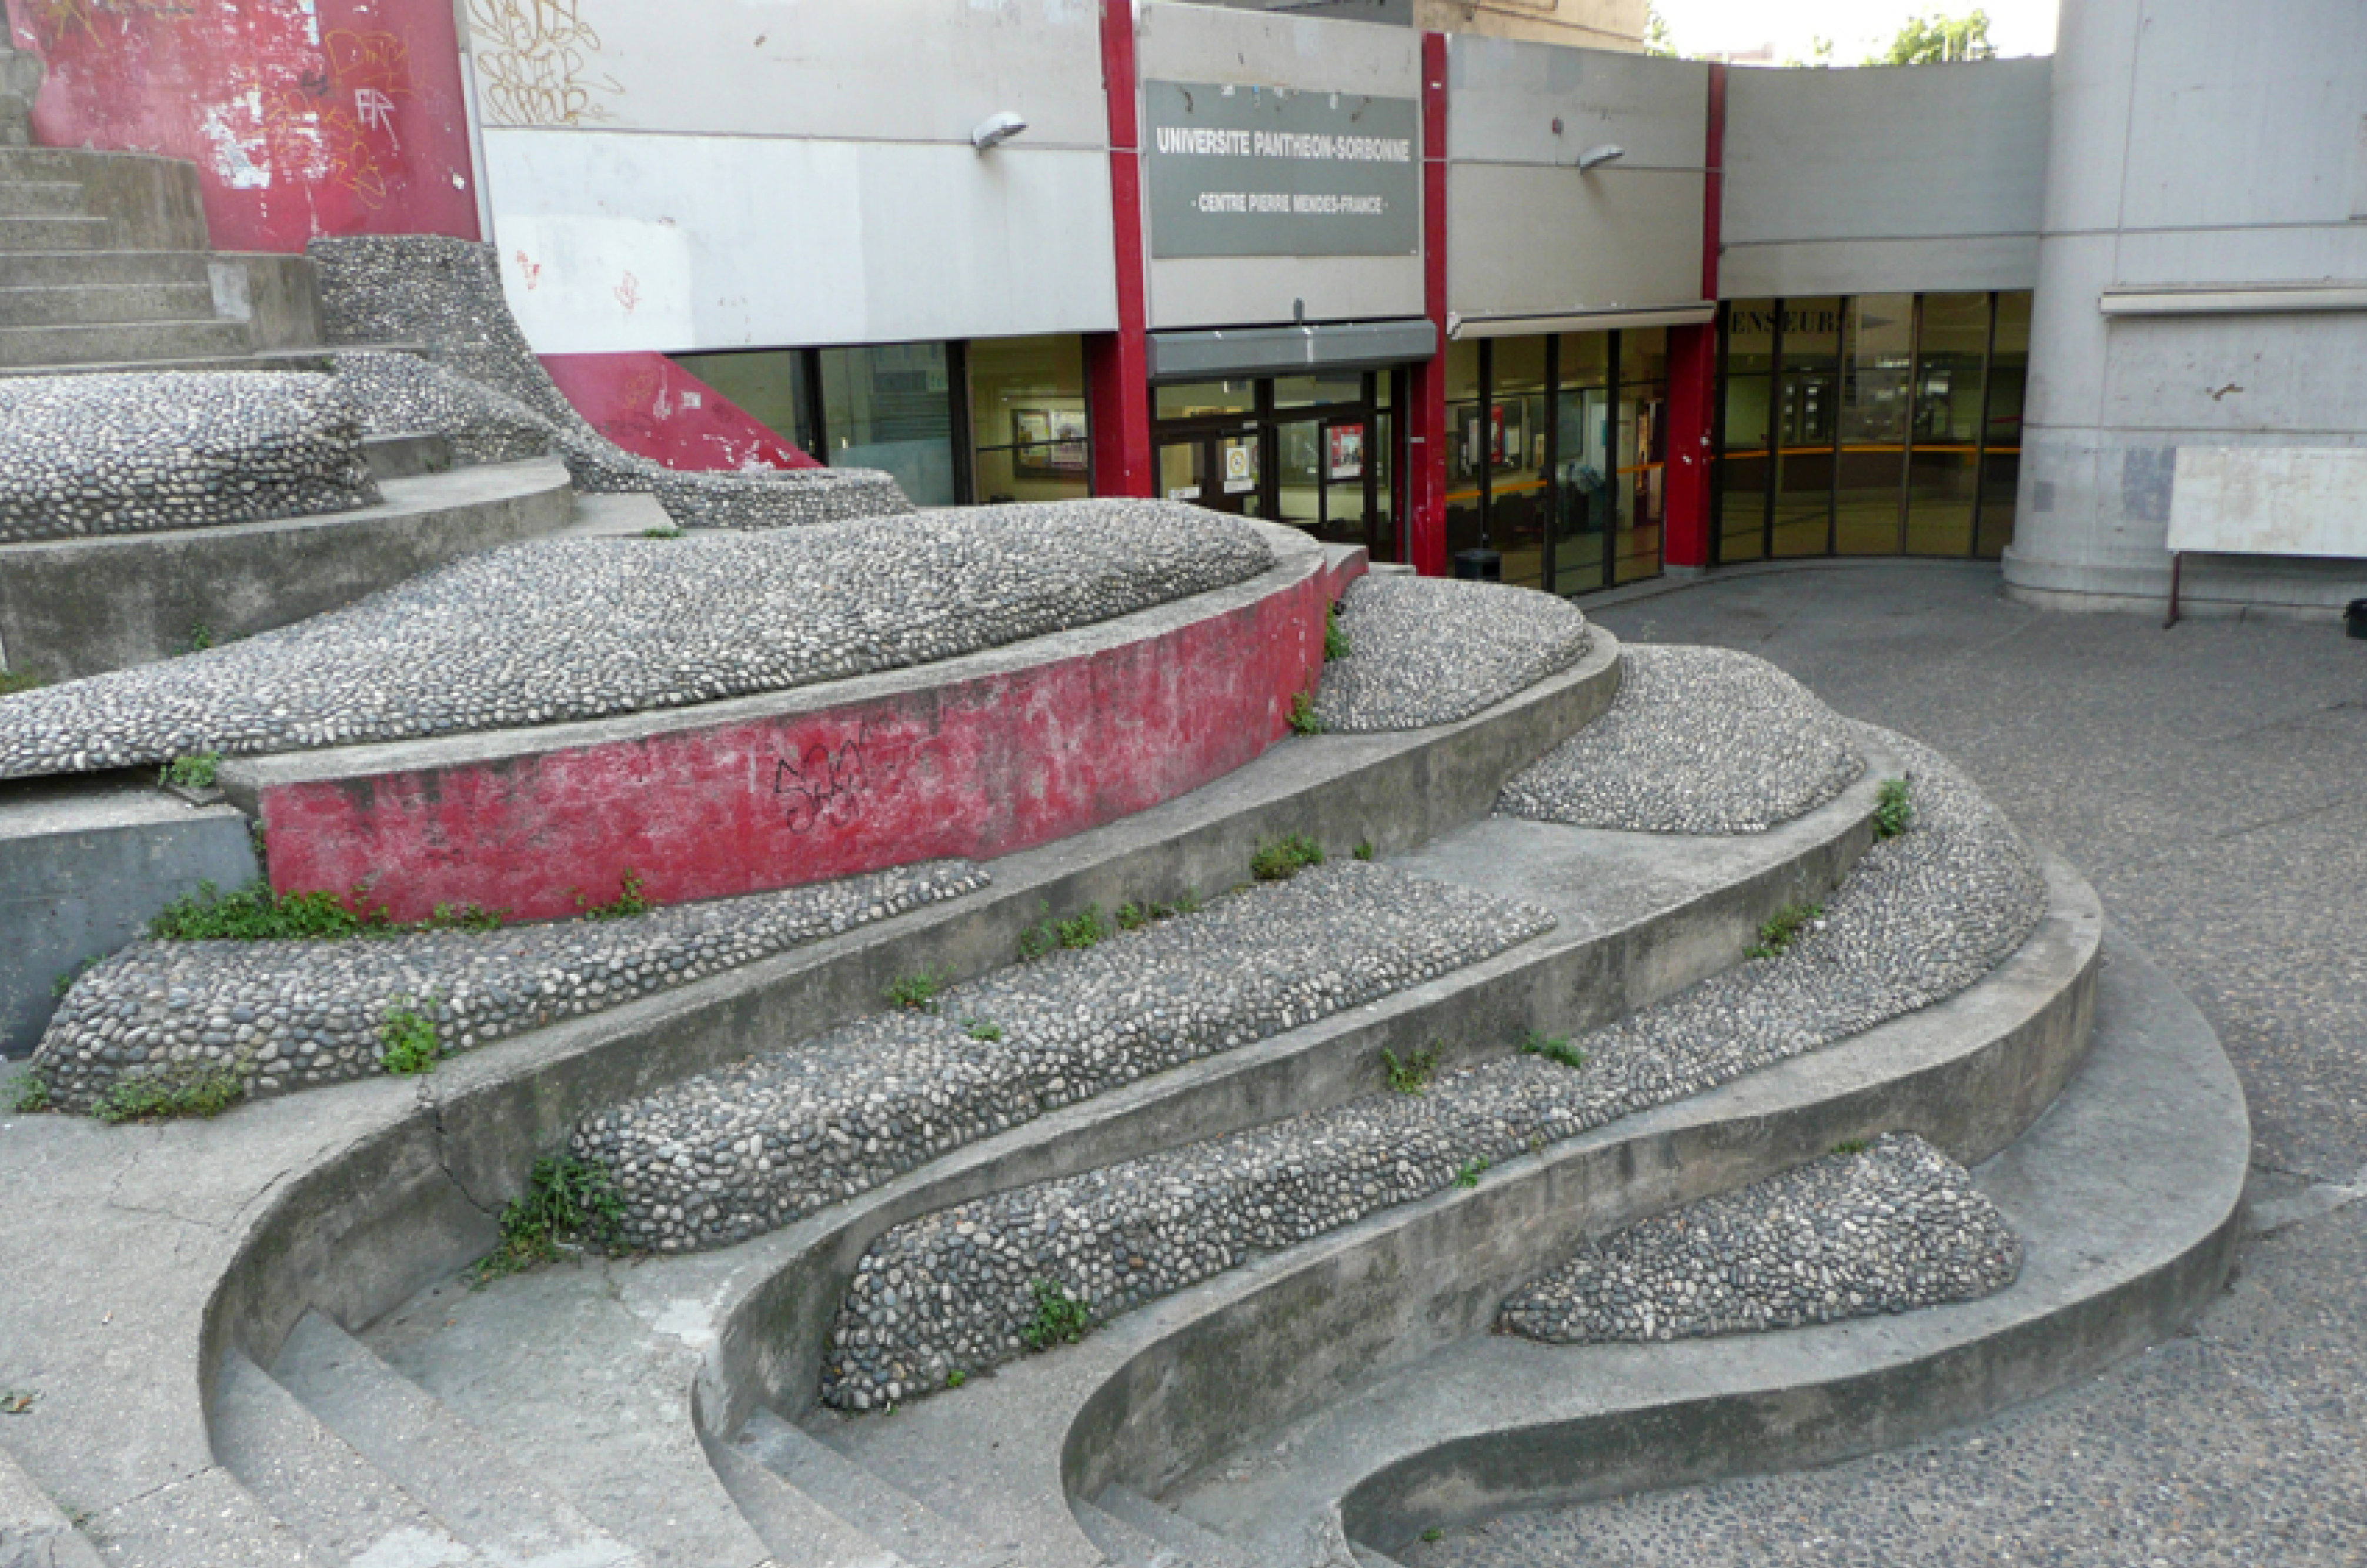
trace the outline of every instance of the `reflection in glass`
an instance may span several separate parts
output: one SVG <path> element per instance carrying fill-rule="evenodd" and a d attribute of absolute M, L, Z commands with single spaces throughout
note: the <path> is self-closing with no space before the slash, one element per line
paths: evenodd
<path fill-rule="evenodd" d="M 1560 338 L 1556 441 L 1557 521 L 1554 592 L 1576 593 L 1605 586 L 1613 497 L 1612 404 L 1608 384 L 1611 333 L 1567 333 Z"/>
<path fill-rule="evenodd" d="M 827 349 L 820 354 L 825 424 L 831 446 L 830 466 L 877 468 L 891 474 L 916 506 L 951 506 L 957 502 L 952 432 L 953 412 L 946 344 L 933 343 Z"/>
<path fill-rule="evenodd" d="M 2022 423 L 2029 354 L 2032 295 L 2025 291 L 1998 295 L 1995 344 L 1991 355 L 1986 420 L 1987 451 L 1982 478 L 1982 503 L 1976 553 L 1983 558 L 1997 559 L 2012 539 L 2021 456 Z"/>
<path fill-rule="evenodd" d="M 1496 339 L 1491 351 L 1489 444 L 1491 461 L 1489 533 L 1493 546 L 1502 553 L 1501 575 L 1506 582 L 1538 588 L 1544 585 L 1544 546 L 1546 528 L 1545 479 L 1546 336 Z"/>
<path fill-rule="evenodd" d="M 1156 414 L 1161 420 L 1211 415 L 1255 412 L 1255 380 L 1234 381 L 1179 383 L 1161 385 L 1155 389 Z"/>
<path fill-rule="evenodd" d="M 1363 398 L 1363 377 L 1360 373 L 1347 372 L 1328 375 L 1276 378 L 1274 382 L 1274 404 L 1278 409 L 1332 404 L 1355 404 Z"/>
<path fill-rule="evenodd" d="M 821 460 L 806 382 L 804 351 L 792 349 L 683 354 L 671 356 L 685 369 L 711 387 L 798 449 Z"/>
<path fill-rule="evenodd" d="M 979 340 L 969 345 L 968 359 L 975 495 L 983 503 L 1081 499 L 1090 492 L 1090 444 L 1082 341 L 1074 336 Z"/>
<path fill-rule="evenodd" d="M 1838 469 L 1835 486 L 1834 550 L 1839 554 L 1889 554 L 1900 551 L 1902 486 L 1911 405 L 1911 367 L 1914 338 L 1914 296 L 1902 294 L 1863 296 L 1851 299 L 1843 365 Z"/>
<path fill-rule="evenodd" d="M 1719 525 L 1716 558 L 1720 565 L 1756 560 L 1764 555 L 1768 489 L 1772 470 L 1772 425 L 1776 300 L 1737 299 L 1727 310 L 1719 460 L 1714 474 Z"/>
<path fill-rule="evenodd" d="M 1614 581 L 1616 585 L 1660 574 L 1666 501 L 1667 402 L 1667 332 L 1665 327 L 1624 331 L 1618 340 L 1617 446 L 1616 526 L 1614 540 Z"/>
<path fill-rule="evenodd" d="M 1463 550 L 1477 547 L 1482 543 L 1482 460 L 1487 443 L 1481 433 L 1479 404 L 1480 343 L 1458 338 L 1447 344 L 1445 455 L 1446 469 L 1446 547 L 1450 558 Z"/>
<path fill-rule="evenodd" d="M 1965 557 L 1971 555 L 1989 318 L 1989 297 L 1980 294 L 1927 295 L 1920 300 L 1921 321 L 1917 341 L 1911 452 L 1908 457 L 1907 554 Z"/>
<path fill-rule="evenodd" d="M 1776 408 L 1776 470 L 1772 555 L 1780 558 L 1824 555 L 1829 546 L 1841 301 L 1832 297 L 1783 301 L 1782 376 Z"/>

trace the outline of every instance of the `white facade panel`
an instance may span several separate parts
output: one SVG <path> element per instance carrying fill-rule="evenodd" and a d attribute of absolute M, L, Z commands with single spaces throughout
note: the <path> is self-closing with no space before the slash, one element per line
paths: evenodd
<path fill-rule="evenodd" d="M 1535 316 L 1644 309 L 1696 302 L 1702 298 L 1703 183 L 1699 171 L 1596 171 L 1584 175 L 1569 167 L 1457 163 L 1449 174 L 1449 308 L 1459 317 Z"/>
<path fill-rule="evenodd" d="M 563 7 L 527 7 L 504 0 L 470 0 L 460 10 L 477 67 L 486 124 L 888 141 L 964 141 L 979 121 L 1002 109 L 1021 114 L 1036 146 L 1107 146 L 1096 0 L 576 0 Z"/>
<path fill-rule="evenodd" d="M 2216 447 L 2188 446 L 2178 449 L 2167 544 L 2174 550 L 2307 557 L 2367 557 L 2367 448 L 2291 446 Z"/>
<path fill-rule="evenodd" d="M 1724 161 L 1723 240 L 1729 247 L 1781 243 L 2033 235 L 2041 231 L 2047 174 L 2050 61 L 2042 59 L 1908 67 L 1824 70 L 1734 70 L 1728 76 Z"/>
<path fill-rule="evenodd" d="M 2034 288 L 2038 270 L 2039 237 L 2032 234 L 1946 239 L 1905 239 L 1776 243 L 1724 247 L 1720 270 L 1720 294 L 1729 299 L 1852 293 L 2025 290 Z"/>
<path fill-rule="evenodd" d="M 1701 171 L 1705 164 L 1709 67 L 1700 63 L 1634 54 L 1515 42 L 1456 34 L 1449 37 L 1450 156 L 1456 163 L 1495 163 L 1571 166 L 1586 150 L 1609 143 L 1625 150 L 1615 168 Z"/>
<path fill-rule="evenodd" d="M 546 353 L 670 351 L 914 341 L 1115 330 L 1116 307 L 1106 157 L 1097 152 L 1005 149 L 982 158 L 968 147 L 775 138 L 720 138 L 488 129 L 485 170 L 509 298 L 537 350 Z"/>

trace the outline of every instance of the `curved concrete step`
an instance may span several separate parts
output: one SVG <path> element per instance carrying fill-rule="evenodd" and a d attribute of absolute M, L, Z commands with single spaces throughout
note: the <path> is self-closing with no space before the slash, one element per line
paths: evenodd
<path fill-rule="evenodd" d="M 757 1413 L 729 1445 L 869 1538 L 889 1545 L 911 1568 L 1003 1568 L 1021 1560 L 1018 1544 L 988 1545 L 974 1532 L 851 1461 L 816 1437 L 765 1412 Z"/>
<path fill-rule="evenodd" d="M 1453 1189 L 1235 1270 L 1116 1320 L 1079 1345 L 1025 1359 L 882 1420 L 844 1427 L 855 1457 L 931 1502 L 998 1525 L 1051 1564 L 1091 1562 L 1066 1502 L 1119 1483 L 1155 1496 L 1214 1461 L 1243 1434 L 1278 1427 L 1349 1396 L 1355 1387 L 1461 1339 L 1484 1337 L 1501 1299 L 1546 1259 L 1565 1255 L 1580 1238 L 1795 1166 L 1846 1139 L 1908 1129 L 1969 1160 L 2003 1147 L 2045 1108 L 2087 1042 L 2101 916 L 2087 886 L 2060 866 L 2051 868 L 2049 913 L 2021 950 L 1966 992 L 1861 1035 L 1494 1168 L 1475 1190 Z M 1263 1540 L 1250 1554 L 1271 1562 L 1278 1542 Z M 1034 1444 L 1002 1440 L 1018 1431 L 1048 1434 Z"/>
<path fill-rule="evenodd" d="M 1104 1488 L 1095 1505 L 1071 1500 L 1082 1524 L 1085 1522 L 1088 1506 L 1159 1543 L 1190 1568 L 1263 1568 L 1262 1564 L 1237 1543 L 1190 1518 L 1125 1486 L 1114 1485 Z"/>
<path fill-rule="evenodd" d="M 1294 1543 L 1336 1536 L 1399 1550 L 1431 1529 L 1463 1529 L 1510 1509 L 1557 1506 L 1749 1471 L 1799 1468 L 1899 1446 L 2059 1387 L 2177 1331 L 2222 1287 L 2237 1237 L 2250 1137 L 2240 1089 L 2207 1023 L 2144 954 L 2115 938 L 2100 982 L 2097 1043 L 2048 1115 L 1975 1173 L 2025 1244 L 2024 1271 L 2013 1287 L 1976 1303 L 1795 1331 L 1645 1346 L 1547 1347 L 1501 1336 L 1476 1337 L 1217 1461 L 1211 1477 L 1182 1490 L 1181 1508 L 1242 1539 L 1270 1563 L 1297 1563 Z"/>
<path fill-rule="evenodd" d="M 377 592 L 464 554 L 559 531 L 572 520 L 573 492 L 565 467 L 552 458 L 387 479 L 379 505 L 343 513 L 210 528 L 37 542 L 0 547 L 0 642 L 12 667 L 32 669 L 53 682 L 146 663 L 189 650 L 198 627 L 217 643 L 284 626 Z"/>
<path fill-rule="evenodd" d="M 301 1318 L 283 1347 L 271 1375 L 329 1432 L 468 1546 L 504 1568 L 629 1568 L 644 1559 L 588 1520 L 575 1506 L 528 1474 L 504 1450 L 379 1359 L 369 1349 L 317 1312 Z M 314 1495 L 322 1477 L 306 1476 L 305 1495 Z"/>

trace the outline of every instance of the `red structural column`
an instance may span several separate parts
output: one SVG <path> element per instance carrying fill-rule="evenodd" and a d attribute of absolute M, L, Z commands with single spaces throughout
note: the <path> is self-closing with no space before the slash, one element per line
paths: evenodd
<path fill-rule="evenodd" d="M 1715 322 L 1673 328 L 1670 335 L 1670 442 L 1665 565 L 1697 570 L 1709 565 L 1714 402 L 1717 394 Z M 1713 301 L 1718 298 L 1722 217 L 1722 172 L 1727 67 L 1712 63 L 1708 82 L 1702 281 L 1702 298 Z"/>
<path fill-rule="evenodd" d="M 1134 0 L 1103 0 L 1101 41 L 1110 137 L 1110 162 L 1118 330 L 1084 337 L 1093 438 L 1092 489 L 1096 495 L 1146 497 L 1157 494 L 1149 387 L 1145 246 Z"/>
<path fill-rule="evenodd" d="M 1441 32 L 1424 32 L 1421 42 L 1422 111 L 1423 245 L 1426 312 L 1437 332 L 1437 352 L 1412 375 L 1411 406 L 1409 410 L 1407 558 L 1421 575 L 1444 576 L 1447 569 L 1445 518 L 1445 449 L 1447 284 L 1447 38 Z"/>

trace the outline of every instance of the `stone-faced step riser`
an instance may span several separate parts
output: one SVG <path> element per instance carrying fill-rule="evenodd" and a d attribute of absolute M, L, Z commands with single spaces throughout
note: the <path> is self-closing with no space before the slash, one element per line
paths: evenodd
<path fill-rule="evenodd" d="M 11 287 L 0 288 L 0 327 L 121 323 L 164 321 L 201 320 L 211 316 L 215 305 L 210 284 L 184 282 L 153 284 L 17 285 L 12 275 Z"/>
<path fill-rule="evenodd" d="M 744 1366 L 736 1359 L 742 1335 L 726 1337 L 737 1388 L 754 1379 L 758 1402 L 794 1416 L 814 1407 L 826 1341 L 864 1255 L 879 1235 L 905 1220 L 1002 1191 L 1248 1129 L 1373 1094 L 1382 1084 L 1384 1047 L 1404 1060 L 1419 1050 L 1441 1049 L 1442 1070 L 1507 1056 L 1525 1032 L 1573 1033 L 1607 1023 L 1725 968 L 1774 910 L 1837 886 L 1870 840 L 1871 784 L 1828 807 L 1835 830 L 1791 862 L 1727 886 L 1692 907 L 1592 938 L 1564 929 L 1444 978 L 1275 1039 L 1239 1048 L 1059 1112 L 1014 1133 L 978 1144 L 779 1234 L 775 1244 L 814 1250 L 798 1267 L 780 1269 L 739 1316 L 751 1352 Z"/>
<path fill-rule="evenodd" d="M 201 319 L 52 326 L 0 326 L 0 364 L 13 367 L 99 363 L 131 363 L 243 355 L 253 346 L 245 322 Z"/>
<path fill-rule="evenodd" d="M 1969 1166 L 2008 1145 L 2049 1105 L 2078 1067 L 2090 1038 L 2101 920 L 2091 890 L 2058 867 L 2049 876 L 2054 906 L 2035 933 L 1992 977 L 1954 999 L 1693 1099 L 1671 1103 L 1487 1172 L 1477 1190 L 1449 1190 L 1292 1252 L 1224 1275 L 1101 1330 L 1110 1342 L 1075 1373 L 1096 1386 L 1067 1436 L 1067 1484 L 1084 1496 L 1116 1483 L 1156 1496 L 1187 1479 L 1241 1437 L 1301 1416 L 1355 1382 L 1489 1327 L 1503 1298 L 1548 1260 L 1638 1221 L 1775 1176 L 1821 1156 L 1840 1142 L 1912 1131 Z"/>

